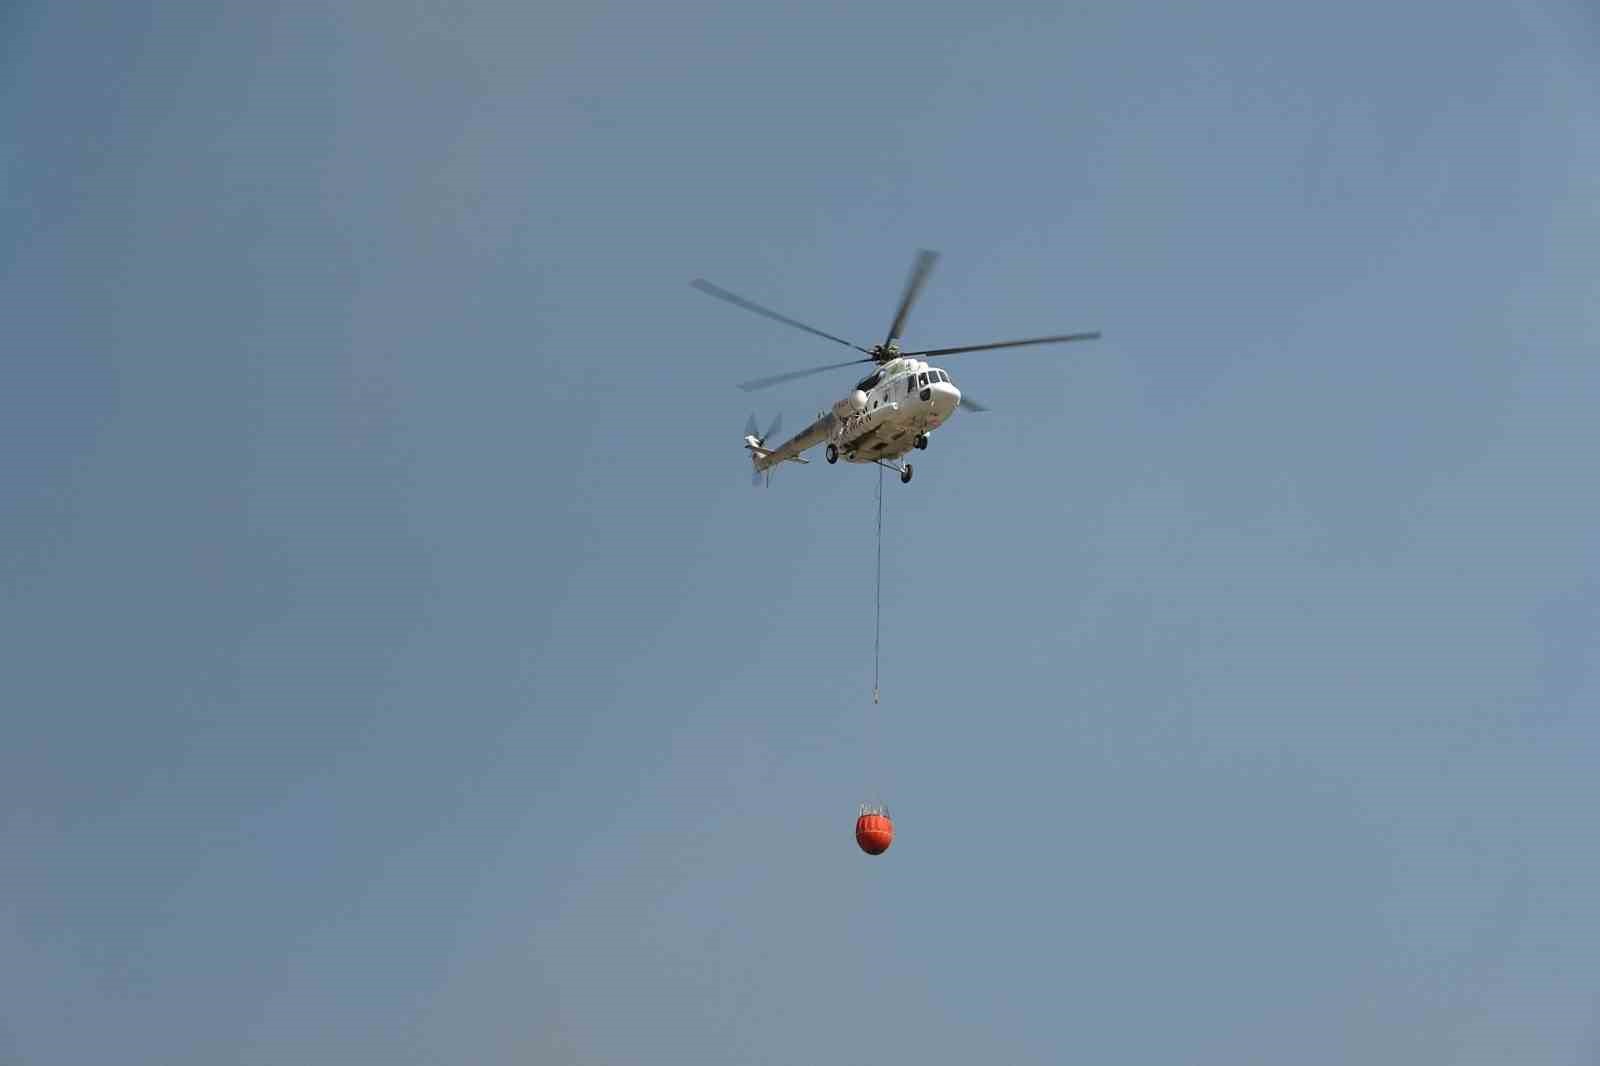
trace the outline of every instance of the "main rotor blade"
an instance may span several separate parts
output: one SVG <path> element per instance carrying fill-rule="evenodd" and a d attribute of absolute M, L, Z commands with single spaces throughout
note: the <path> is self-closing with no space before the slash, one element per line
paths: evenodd
<path fill-rule="evenodd" d="M 972 400 L 963 392 L 959 406 L 965 409 L 980 413 L 989 411 L 989 408 Z"/>
<path fill-rule="evenodd" d="M 904 356 L 927 357 L 945 356 L 979 351 L 1036 345 L 1098 339 L 1101 335 L 1099 331 L 1087 332 L 979 345 L 900 353 Z"/>
<path fill-rule="evenodd" d="M 919 294 L 920 290 L 938 257 L 938 252 L 923 250 L 918 252 L 901 301 L 885 342 L 886 345 L 898 339 L 901 333 L 910 309 Z"/>
<path fill-rule="evenodd" d="M 730 303 L 757 314 L 865 353 L 869 350 L 778 313 L 718 287 L 701 278 L 690 282 L 691 286 L 707 294 Z"/>
<path fill-rule="evenodd" d="M 791 380 L 827 371 L 864 363 L 875 363 L 876 359 L 868 358 L 786 373 L 742 383 L 738 387 L 745 391 L 753 391 Z"/>

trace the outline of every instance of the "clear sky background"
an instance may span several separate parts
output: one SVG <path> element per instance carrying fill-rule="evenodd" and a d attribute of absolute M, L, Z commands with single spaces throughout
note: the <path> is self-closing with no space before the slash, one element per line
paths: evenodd
<path fill-rule="evenodd" d="M 1591 1064 L 1600 1059 L 1600 790 L 1600 418 L 1600 21 L 1584 3 L 671 4 L 9 4 L 0 20 L 0 717 L 0 1061 L 25 1064 L 1054 1062 Z M 871 706 L 874 469 L 814 463 L 752 490 L 740 437 L 747 413 L 800 425 L 855 380 L 847 371 L 747 397 L 736 381 L 841 358 L 841 350 L 691 291 L 698 275 L 865 344 L 881 338 L 916 248 L 944 253 L 905 334 L 919 348 L 1099 328 L 1100 343 L 951 359 L 946 368 L 994 413 L 958 415 L 918 457 L 915 482 L 886 484 L 883 704 Z M 850 839 L 857 803 L 877 794 L 897 816 L 894 849 L 869 860 Z"/>

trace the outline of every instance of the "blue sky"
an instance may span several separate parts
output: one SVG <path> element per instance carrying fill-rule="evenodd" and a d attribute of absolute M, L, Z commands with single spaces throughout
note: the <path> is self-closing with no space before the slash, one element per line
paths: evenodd
<path fill-rule="evenodd" d="M 0 23 L 0 280 L 9 352 L 0 403 L 1 710 L 0 1059 L 22 1063 L 1063 1061 L 1591 1063 L 1600 1052 L 1600 869 L 1591 840 L 1600 681 L 1597 299 L 1600 23 L 1579 3 L 1379 5 L 722 5 L 690 4 L 14 6 Z M 881 337 L 916 248 L 943 252 L 905 334 L 919 348 L 1100 328 L 1096 344 L 962 357 L 946 369 L 993 413 L 957 416 L 885 500 L 883 703 L 871 705 L 873 471 L 815 463 L 753 491 L 739 440 L 747 413 L 798 425 L 849 387 L 848 371 L 747 397 L 735 382 L 837 358 L 838 348 L 707 299 L 686 285 L 698 275 L 849 338 Z M 856 803 L 877 794 L 896 812 L 895 848 L 870 860 L 850 840 Z"/>

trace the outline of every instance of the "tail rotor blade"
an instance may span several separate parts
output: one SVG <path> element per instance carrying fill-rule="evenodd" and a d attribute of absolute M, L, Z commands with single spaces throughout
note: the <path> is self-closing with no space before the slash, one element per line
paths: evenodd
<path fill-rule="evenodd" d="M 749 437 L 755 437 L 759 439 L 759 428 L 753 413 L 747 417 L 747 421 L 745 429 L 745 435 Z"/>
<path fill-rule="evenodd" d="M 782 421 L 782 416 L 780 411 L 773 419 L 765 434 L 762 437 L 763 442 L 775 440 L 775 437 L 781 427 Z"/>

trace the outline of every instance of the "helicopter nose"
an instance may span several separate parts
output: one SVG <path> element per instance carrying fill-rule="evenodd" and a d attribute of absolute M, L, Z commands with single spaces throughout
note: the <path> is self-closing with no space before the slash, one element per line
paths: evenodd
<path fill-rule="evenodd" d="M 960 401 L 961 395 L 958 389 L 953 383 L 941 382 L 932 386 L 932 397 L 931 402 L 936 412 L 942 415 L 947 415 L 957 407 Z"/>

